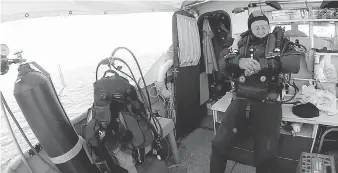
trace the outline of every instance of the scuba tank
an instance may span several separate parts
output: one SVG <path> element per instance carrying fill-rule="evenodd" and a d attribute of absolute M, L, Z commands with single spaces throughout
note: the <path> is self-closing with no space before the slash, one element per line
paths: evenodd
<path fill-rule="evenodd" d="M 32 64 L 36 66 L 41 72 L 32 69 L 28 63 L 20 64 L 18 71 L 18 76 L 14 88 L 14 96 L 24 116 L 41 145 L 52 161 L 61 172 L 68 173 L 100 173 L 100 172 L 96 165 L 92 164 L 83 147 L 83 140 L 76 132 L 68 118 L 66 113 L 58 97 L 48 73 L 43 70 L 43 69 L 34 62 Z"/>

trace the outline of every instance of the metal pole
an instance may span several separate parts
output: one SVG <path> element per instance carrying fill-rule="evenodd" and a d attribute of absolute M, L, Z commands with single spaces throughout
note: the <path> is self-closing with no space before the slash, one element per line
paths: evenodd
<path fill-rule="evenodd" d="M 188 5 L 184 6 L 183 9 L 185 8 L 189 8 L 200 5 L 211 1 L 209 0 L 203 0 L 205 1 L 195 3 Z"/>
<path fill-rule="evenodd" d="M 314 23 L 315 22 L 311 21 L 309 23 L 309 33 L 310 43 L 310 47 L 309 51 L 310 50 L 313 48 L 314 48 L 315 44 L 314 46 L 314 33 L 313 31 Z M 309 12 L 308 17 L 309 19 L 313 19 L 313 9 L 312 5 L 307 5 L 308 7 Z M 315 78 L 314 68 L 315 70 L 317 63 L 316 65 L 316 60 L 314 60 L 313 63 L 313 68 L 314 66 L 312 73 L 312 78 Z"/>
<path fill-rule="evenodd" d="M 30 173 L 34 173 L 33 172 L 26 159 L 22 150 L 21 149 L 19 144 L 16 138 L 12 128 L 11 129 L 11 125 L 6 112 L 2 100 L 1 101 L 1 109 L 6 120 L 6 124 L 11 134 L 11 138 L 12 137 L 14 142 L 16 146 L 19 151 L 21 158 L 21 159 L 27 167 Z"/>
<path fill-rule="evenodd" d="M 66 85 L 63 74 L 59 63 L 58 65 L 58 71 L 60 79 L 62 84 L 62 88 L 58 94 L 59 98 L 60 97 L 62 93 L 66 86 Z"/>

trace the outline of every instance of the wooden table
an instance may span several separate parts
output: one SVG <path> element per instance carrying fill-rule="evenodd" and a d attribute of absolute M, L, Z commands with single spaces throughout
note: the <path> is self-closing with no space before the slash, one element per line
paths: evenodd
<path fill-rule="evenodd" d="M 338 115 L 332 116 L 330 116 L 323 112 L 320 112 L 320 116 L 313 118 L 302 118 L 297 116 L 292 113 L 292 105 L 288 104 L 283 104 L 282 107 L 282 113 L 283 111 L 282 120 L 285 121 L 292 122 L 296 122 L 315 125 L 312 134 L 312 138 L 315 139 L 317 136 L 318 127 L 319 125 L 338 126 Z M 230 104 L 232 98 L 232 94 L 228 92 L 228 93 L 219 100 L 214 104 L 212 105 L 211 109 L 213 112 L 213 116 L 214 132 L 216 135 L 216 123 L 218 123 L 222 120 L 218 117 L 218 112 L 225 112 Z M 313 140 L 313 143 L 311 149 L 312 153 L 315 141 L 315 140 Z M 338 101 L 337 103 L 337 108 L 338 106 Z"/>

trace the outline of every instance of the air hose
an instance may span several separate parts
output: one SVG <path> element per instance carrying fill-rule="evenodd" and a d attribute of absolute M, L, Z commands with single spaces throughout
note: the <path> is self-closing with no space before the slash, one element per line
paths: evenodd
<path fill-rule="evenodd" d="M 141 76 L 141 78 L 143 82 L 144 86 L 146 86 L 146 85 L 143 73 L 142 72 L 139 64 L 135 56 L 128 48 L 122 47 L 118 47 L 113 51 L 112 56 L 113 58 L 115 54 L 118 50 L 123 49 L 127 50 L 132 56 L 137 66 Z M 150 110 L 152 110 L 151 102 L 150 99 L 150 95 L 148 90 L 146 90 L 146 92 L 148 99 L 148 105 Z M 131 72 L 130 68 L 129 66 L 129 69 Z M 136 79 L 135 80 L 136 82 Z"/>
<path fill-rule="evenodd" d="M 113 51 L 112 56 L 110 59 L 111 62 L 110 63 L 115 69 L 128 77 L 133 80 L 134 84 L 135 83 L 141 97 L 144 103 L 146 103 L 150 116 L 150 117 L 149 121 L 153 120 L 154 122 L 155 129 L 153 129 L 157 139 L 158 138 L 162 138 L 163 136 L 163 129 L 162 129 L 158 119 L 153 115 L 151 104 L 149 91 L 146 88 L 146 92 L 148 101 L 145 100 L 145 97 L 135 77 L 135 76 L 130 67 L 125 61 L 120 58 L 114 57 L 115 53 L 120 49 L 124 49 L 128 51 L 132 56 L 134 59 L 135 63 L 136 63 L 141 76 L 141 78 L 145 86 L 146 86 L 145 80 L 139 64 L 135 56 L 128 48 L 122 47 L 118 47 Z M 126 65 L 131 75 L 131 76 L 121 70 L 121 67 L 116 67 L 114 63 L 114 61 L 119 61 Z M 159 135 L 155 133 L 157 130 L 157 132 L 158 133 L 159 130 Z M 148 122 L 149 126 L 150 124 L 152 122 Z"/>
<path fill-rule="evenodd" d="M 293 95 L 289 99 L 285 100 L 280 100 L 282 101 L 276 100 L 268 99 L 268 101 L 274 102 L 282 104 L 294 104 L 299 102 L 295 101 L 297 102 L 289 102 L 295 98 L 299 90 L 295 83 L 291 83 L 293 84 L 287 84 L 292 87 L 293 87 L 295 91 Z"/>
<path fill-rule="evenodd" d="M 95 74 L 95 81 L 99 80 L 98 79 L 98 70 L 101 65 L 109 65 L 107 66 L 111 69 L 109 58 L 106 58 L 102 60 L 97 66 Z"/>

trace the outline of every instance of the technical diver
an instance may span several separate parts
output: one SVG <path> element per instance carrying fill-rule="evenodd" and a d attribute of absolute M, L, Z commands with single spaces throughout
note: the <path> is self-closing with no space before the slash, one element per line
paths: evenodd
<path fill-rule="evenodd" d="M 254 163 L 257 173 L 276 173 L 278 169 L 277 164 L 278 141 L 280 132 L 280 127 L 282 116 L 282 110 L 281 103 L 276 101 L 281 91 L 280 86 L 274 81 L 281 72 L 290 73 L 297 73 L 299 70 L 299 65 L 300 55 L 292 54 L 287 54 L 294 56 L 283 59 L 283 54 L 279 58 L 281 59 L 268 58 L 266 54 L 268 35 L 270 35 L 270 26 L 268 18 L 260 11 L 255 11 L 250 14 L 247 22 L 249 31 L 244 32 L 241 36 L 241 40 L 238 44 L 238 54 L 226 59 L 225 71 L 233 74 L 241 71 L 242 75 L 238 75 L 236 82 L 236 90 L 234 91 L 232 100 L 224 115 L 220 125 L 212 142 L 212 149 L 210 161 L 210 173 L 224 173 L 229 155 L 233 146 L 235 141 L 234 137 L 236 133 L 240 132 L 241 127 L 246 127 L 250 125 L 253 127 L 254 147 Z M 292 46 L 288 46 L 286 52 L 294 50 Z M 249 53 L 254 49 L 254 53 Z M 282 35 L 283 39 L 287 39 Z"/>

